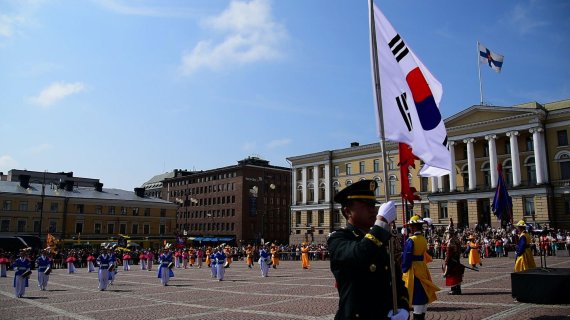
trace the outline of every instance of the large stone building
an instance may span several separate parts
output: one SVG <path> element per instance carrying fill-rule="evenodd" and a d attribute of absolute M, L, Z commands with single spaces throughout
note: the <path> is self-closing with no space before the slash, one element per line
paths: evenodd
<path fill-rule="evenodd" d="M 135 192 L 116 189 L 103 188 L 103 184 L 96 179 L 73 177 L 73 173 L 54 173 L 19 170 L 12 170 L 0 180 L 0 235 L 38 235 L 45 241 L 47 232 L 69 244 L 84 244 L 95 245 L 117 239 L 118 234 L 128 235 L 134 241 L 145 247 L 158 246 L 166 239 L 174 241 L 177 205 L 163 200 L 144 196 L 144 188 L 135 188 Z"/>
<path fill-rule="evenodd" d="M 438 178 L 425 178 L 418 175 L 421 164 L 418 160 L 415 169 L 411 169 L 408 179 L 419 192 L 422 199 L 404 214 L 398 214 L 397 224 L 401 226 L 405 217 L 414 213 L 430 217 L 437 224 L 448 224 L 451 218 L 459 226 L 472 226 L 479 224 L 498 225 L 498 221 L 490 211 L 498 177 L 496 164 L 501 164 L 513 205 L 512 215 L 515 222 L 522 219 L 530 223 L 549 224 L 553 227 L 570 229 L 570 147 L 568 143 L 568 133 L 570 126 L 570 100 L 541 104 L 534 102 L 511 107 L 473 106 L 454 115 L 445 120 L 452 159 L 453 169 L 450 175 Z M 308 154 L 287 158 L 292 163 L 293 173 L 291 220 L 291 244 L 305 241 L 324 242 L 331 231 L 345 225 L 345 220 L 340 213 L 338 204 L 332 201 L 336 192 L 356 181 L 363 179 L 374 179 L 380 183 L 376 193 L 379 200 L 384 200 L 384 186 L 380 145 L 376 143 L 361 146 L 354 142 L 350 148 Z M 386 143 L 389 198 L 400 202 L 400 191 L 397 143 Z M 398 212 L 406 212 L 399 205 Z"/>
<path fill-rule="evenodd" d="M 179 204 L 177 224 L 178 232 L 197 242 L 216 240 L 238 244 L 243 243 L 275 242 L 287 243 L 289 238 L 289 210 L 291 203 L 291 169 L 284 167 L 270 165 L 268 161 L 253 157 L 239 161 L 236 165 L 202 171 L 177 171 L 175 177 L 163 179 L 162 198 Z"/>

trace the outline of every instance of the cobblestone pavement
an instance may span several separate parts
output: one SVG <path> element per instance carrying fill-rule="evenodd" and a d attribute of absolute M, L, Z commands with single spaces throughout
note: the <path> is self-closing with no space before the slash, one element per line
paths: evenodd
<path fill-rule="evenodd" d="M 252 319 L 268 319 L 277 320 L 288 319 L 319 320 L 333 319 L 338 303 L 338 296 L 328 261 L 312 261 L 310 270 L 303 270 L 299 261 L 284 261 L 275 269 L 271 269 L 267 278 L 261 277 L 259 269 L 248 269 L 243 261 L 234 261 L 226 273 L 225 281 L 219 282 L 212 279 L 207 268 L 175 269 L 175 276 L 166 287 L 161 285 L 155 271 L 142 271 L 137 265 L 130 271 L 120 271 L 114 284 L 105 291 L 98 291 L 97 275 L 80 268 L 75 274 L 69 274 L 63 269 L 54 270 L 51 275 L 47 291 L 40 291 L 37 285 L 37 276 L 34 270 L 24 298 L 15 298 L 12 286 L 13 272 L 9 272 L 7 278 L 0 278 L 0 319 L 112 319 L 118 317 L 125 319 Z M 462 296 L 449 296 L 441 275 L 441 260 L 436 259 L 429 265 L 434 281 L 442 289 L 438 294 L 438 300 L 428 308 L 427 319 L 570 319 L 570 305 L 541 305 L 515 302 L 511 295 L 511 274 L 514 264 L 513 257 L 484 259 L 479 272 L 466 270 Z M 570 268 L 570 257 L 548 257 L 548 268 Z"/>

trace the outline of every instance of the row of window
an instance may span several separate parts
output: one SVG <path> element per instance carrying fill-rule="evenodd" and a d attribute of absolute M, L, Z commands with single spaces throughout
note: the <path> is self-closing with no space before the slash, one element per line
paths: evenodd
<path fill-rule="evenodd" d="M 187 219 L 188 218 L 204 218 L 209 217 L 207 218 L 220 217 L 231 217 L 235 216 L 235 209 L 223 209 L 219 210 L 197 211 L 183 212 L 179 213 L 179 217 Z"/>
<path fill-rule="evenodd" d="M 133 216 L 139 216 L 140 208 L 136 207 L 120 207 L 120 215 L 127 215 L 130 211 Z M 11 211 L 13 206 L 13 200 L 4 200 L 2 204 L 2 211 Z M 29 211 L 28 201 L 18 201 L 18 211 L 25 212 Z M 48 212 L 55 213 L 59 213 L 59 202 L 49 202 L 49 208 Z M 86 213 L 85 210 L 85 206 L 82 204 L 76 204 L 75 207 L 75 213 L 82 214 Z M 106 212 L 107 214 L 112 215 L 116 214 L 116 206 L 108 206 Z M 104 211 L 103 206 L 95 206 L 95 214 L 103 214 Z M 35 211 L 40 213 L 42 204 L 41 202 L 35 202 Z M 143 216 L 150 216 L 150 208 L 144 208 Z M 166 213 L 166 209 L 161 209 L 160 214 L 161 217 L 165 217 Z"/>
<path fill-rule="evenodd" d="M 365 174 L 365 161 L 360 161 L 358 164 L 358 172 L 353 172 L 352 163 L 345 163 L 345 175 L 360 174 Z M 558 146 L 568 146 L 568 139 L 567 130 L 559 130 L 557 133 L 557 138 Z M 530 136 L 525 139 L 526 151 L 534 151 L 534 145 L 532 136 Z M 373 159 L 373 173 L 380 172 L 380 159 Z M 389 170 L 396 170 L 396 162 L 392 159 L 388 157 L 387 165 Z M 511 150 L 510 141 L 507 139 L 504 144 L 504 154 L 511 154 Z M 314 179 L 314 167 L 307 167 L 307 175 L 309 180 Z M 483 152 L 482 157 L 489 157 L 489 148 L 488 144 L 484 144 L 482 151 Z M 341 173 L 339 165 L 334 165 L 333 177 L 339 177 Z M 318 177 L 325 177 L 325 165 L 318 166 L 319 173 Z M 466 146 L 463 150 L 463 159 L 468 159 Z M 302 169 L 297 169 L 297 177 L 302 177 Z"/>
<path fill-rule="evenodd" d="M 118 233 L 136 235 L 142 233 L 144 235 L 150 235 L 150 224 L 144 224 L 141 229 L 140 224 L 133 223 L 129 230 L 126 223 L 120 223 Z M 97 222 L 93 226 L 93 234 L 100 234 L 104 233 L 111 234 L 116 234 L 115 223 L 108 223 L 105 231 L 103 228 L 104 224 Z M 17 220 L 16 225 L 16 232 L 31 232 L 27 228 L 27 220 Z M 4 219 L 0 221 L 0 232 L 9 232 L 14 231 L 10 229 L 11 220 Z M 77 234 L 84 233 L 84 222 L 76 222 L 75 227 L 75 233 Z M 48 232 L 53 233 L 58 232 L 56 221 L 49 221 Z M 33 221 L 33 232 L 37 234 L 40 230 L 40 226 L 39 221 Z M 165 233 L 165 224 L 160 224 L 159 229 L 161 235 Z"/>
<path fill-rule="evenodd" d="M 235 229 L 235 223 L 193 223 L 191 224 L 179 224 L 179 230 L 196 231 L 234 231 Z"/>

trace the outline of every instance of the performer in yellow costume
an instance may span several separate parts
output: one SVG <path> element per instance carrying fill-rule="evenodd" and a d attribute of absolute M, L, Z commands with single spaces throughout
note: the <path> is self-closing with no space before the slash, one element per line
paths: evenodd
<path fill-rule="evenodd" d="M 519 232 L 519 240 L 515 248 L 516 254 L 516 260 L 515 264 L 514 271 L 517 272 L 526 270 L 536 268 L 536 266 L 532 252 L 530 246 L 533 243 L 531 235 L 527 232 L 526 228 L 526 224 L 524 220 L 520 220 L 516 225 Z"/>
<path fill-rule="evenodd" d="M 303 269 L 309 269 L 310 265 L 309 260 L 309 248 L 307 243 L 305 242 L 303 242 L 301 250 L 301 260 Z"/>
<path fill-rule="evenodd" d="M 272 245 L 271 250 L 272 267 L 275 269 L 279 264 L 279 248 L 276 244 Z"/>
<path fill-rule="evenodd" d="M 471 234 L 468 238 L 469 258 L 469 263 L 473 268 L 477 269 L 477 264 L 482 265 L 481 259 L 479 251 L 480 245 L 476 240 L 475 236 Z"/>
<path fill-rule="evenodd" d="M 402 263 L 403 279 L 408 290 L 410 305 L 413 309 L 413 319 L 425 319 L 425 315 L 427 310 L 427 305 L 437 299 L 436 293 L 441 289 L 433 283 L 427 264 L 432 261 L 431 256 L 427 253 L 428 247 L 427 241 L 422 232 L 422 228 L 424 221 L 417 215 L 413 215 L 408 223 L 412 234 L 405 242 Z"/>

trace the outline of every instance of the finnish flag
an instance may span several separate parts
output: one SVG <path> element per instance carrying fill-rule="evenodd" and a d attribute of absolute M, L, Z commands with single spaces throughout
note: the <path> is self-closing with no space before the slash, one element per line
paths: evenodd
<path fill-rule="evenodd" d="M 503 64 L 504 56 L 490 51 L 490 50 L 480 43 L 478 43 L 479 55 L 479 59 L 480 63 L 486 64 L 491 68 L 497 72 L 500 72 Z"/>

